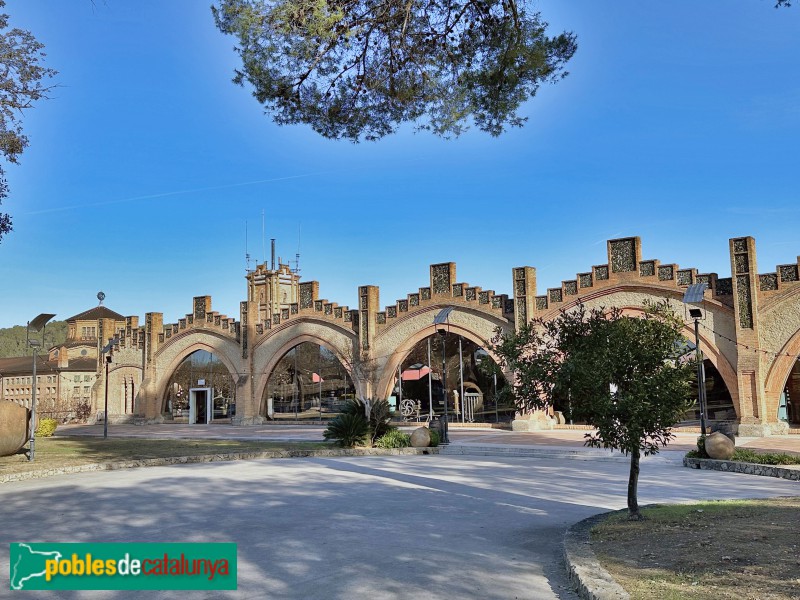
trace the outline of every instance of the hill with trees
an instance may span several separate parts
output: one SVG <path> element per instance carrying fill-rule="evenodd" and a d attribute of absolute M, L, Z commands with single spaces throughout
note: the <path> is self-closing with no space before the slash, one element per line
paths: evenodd
<path fill-rule="evenodd" d="M 14 357 L 19 356 L 30 355 L 30 349 L 26 347 L 26 326 L 15 326 L 8 328 L 0 328 L 0 358 Z M 54 321 L 47 324 L 45 330 L 45 339 L 44 348 L 48 349 L 53 346 L 63 343 L 67 337 L 67 325 L 66 321 Z M 39 333 L 36 337 L 41 340 L 41 333 Z"/>

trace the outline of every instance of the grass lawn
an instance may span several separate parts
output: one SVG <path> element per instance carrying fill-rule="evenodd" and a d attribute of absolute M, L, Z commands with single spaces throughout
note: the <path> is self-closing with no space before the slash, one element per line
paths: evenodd
<path fill-rule="evenodd" d="M 157 439 L 123 438 L 105 439 L 88 437 L 50 438 L 36 438 L 35 461 L 29 462 L 26 454 L 19 453 L 11 456 L 0 457 L 0 475 L 14 473 L 53 469 L 63 467 L 95 463 L 178 456 L 189 456 L 273 450 L 302 450 L 322 448 L 331 448 L 330 444 L 322 442 L 284 442 L 216 440 Z"/>
<path fill-rule="evenodd" d="M 592 530 L 591 545 L 601 564 L 634 599 L 685 599 L 787 600 L 800 598 L 800 539 L 797 526 L 797 516 L 800 512 L 800 498 L 781 498 L 768 500 L 719 501 L 685 505 L 665 506 L 642 509 L 646 521 L 628 522 L 626 513 L 615 514 Z"/>

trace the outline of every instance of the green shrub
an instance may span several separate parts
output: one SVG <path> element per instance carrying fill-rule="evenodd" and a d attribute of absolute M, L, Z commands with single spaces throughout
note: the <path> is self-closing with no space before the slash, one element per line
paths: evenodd
<path fill-rule="evenodd" d="M 747 448 L 736 448 L 731 460 L 741 462 L 746 462 L 769 465 L 793 465 L 800 464 L 800 456 L 791 455 L 784 453 L 759 453 Z"/>
<path fill-rule="evenodd" d="M 44 418 L 40 419 L 37 427 L 35 431 L 35 437 L 51 437 L 56 430 L 58 424 L 56 420 L 52 418 Z"/>
<path fill-rule="evenodd" d="M 391 425 L 392 413 L 391 407 L 387 400 L 373 400 L 371 403 L 371 409 L 369 421 L 370 428 L 373 442 L 377 439 L 396 429 Z"/>
<path fill-rule="evenodd" d="M 792 455 L 784 453 L 761 453 L 745 448 L 736 448 L 732 457 L 730 460 L 737 462 L 743 462 L 768 465 L 796 465 L 800 464 L 800 456 Z M 693 450 L 686 453 L 686 458 L 710 458 L 706 455 L 701 455 L 698 450 Z"/>
<path fill-rule="evenodd" d="M 365 416 L 362 414 L 344 413 L 330 421 L 323 435 L 326 440 L 332 440 L 341 447 L 347 448 L 351 448 L 357 445 L 365 445 L 369 436 L 369 426 Z"/>
<path fill-rule="evenodd" d="M 697 440 L 697 454 L 696 458 L 709 458 L 709 457 L 705 449 L 705 443 L 706 435 L 700 435 Z"/>
<path fill-rule="evenodd" d="M 385 435 L 394 428 L 390 423 L 392 416 L 392 410 L 387 400 L 369 400 L 370 406 L 370 410 L 368 420 L 370 444 L 374 444 L 377 439 Z M 367 419 L 365 406 L 364 402 L 359 399 L 354 399 L 347 402 L 343 410 L 343 414 L 355 415 L 359 415 Z"/>
<path fill-rule="evenodd" d="M 438 446 L 440 442 L 440 438 L 438 430 L 431 429 L 430 432 L 430 447 L 436 447 Z"/>
<path fill-rule="evenodd" d="M 393 429 L 376 440 L 375 445 L 379 448 L 389 449 L 390 448 L 402 448 L 410 446 L 410 436 L 396 429 Z"/>

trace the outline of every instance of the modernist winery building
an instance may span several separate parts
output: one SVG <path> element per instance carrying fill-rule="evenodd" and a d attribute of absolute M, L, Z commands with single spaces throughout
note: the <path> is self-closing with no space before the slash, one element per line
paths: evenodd
<path fill-rule="evenodd" d="M 710 419 L 733 422 L 741 435 L 770 435 L 800 424 L 800 257 L 759 274 L 753 237 L 729 239 L 731 274 L 720 275 L 643 257 L 639 237 L 608 240 L 606 260 L 563 281 L 560 287 L 537 290 L 535 267 L 521 266 L 509 269 L 509 294 L 458 281 L 455 263 L 431 264 L 425 283 L 391 304 L 381 306 L 378 286 L 360 286 L 357 307 L 342 306 L 321 297 L 318 281 L 303 281 L 286 264 L 263 264 L 247 274 L 246 295 L 235 318 L 213 312 L 211 296 L 194 297 L 191 311 L 176 323 L 164 323 L 162 312 L 147 312 L 142 320 L 99 310 L 89 326 L 97 328 L 90 402 L 93 417 L 102 411 L 106 385 L 104 361 L 98 350 L 115 338 L 108 377 L 109 419 L 118 421 L 256 424 L 271 420 L 329 419 L 347 398 L 359 393 L 375 398 L 387 398 L 410 419 L 442 411 L 446 397 L 451 418 L 461 421 L 513 420 L 516 430 L 533 426 L 527 415 L 516 415 L 504 391 L 505 377 L 488 347 L 497 330 L 508 332 L 534 317 L 550 318 L 580 301 L 591 306 L 616 306 L 636 313 L 646 300 L 667 300 L 679 314 L 686 314 L 682 299 L 687 286 L 704 282 L 708 287 L 701 306 L 700 343 L 705 359 Z M 29 401 L 23 374 L 2 372 L 9 359 L 0 362 L 1 396 L 24 404 Z M 687 317 L 686 338 L 694 341 L 693 322 Z M 53 348 L 48 359 L 57 363 L 63 349 Z M 39 398 L 48 384 L 39 380 Z M 434 325 L 435 316 L 442 315 L 442 324 Z"/>

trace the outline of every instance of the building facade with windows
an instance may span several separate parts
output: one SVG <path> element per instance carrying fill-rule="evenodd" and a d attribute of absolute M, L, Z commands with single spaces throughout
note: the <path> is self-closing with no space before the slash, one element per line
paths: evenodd
<path fill-rule="evenodd" d="M 125 324 L 125 317 L 103 306 L 99 306 L 66 319 L 69 335 L 64 343 L 49 349 L 46 354 L 37 355 L 35 383 L 33 377 L 33 356 L 14 357 L 0 359 L 0 399 L 9 400 L 30 408 L 35 384 L 37 399 L 37 414 L 41 417 L 52 417 L 62 422 L 78 418 L 85 418 L 96 412 L 98 395 L 102 392 L 102 363 L 100 359 L 100 328 L 114 331 Z"/>

